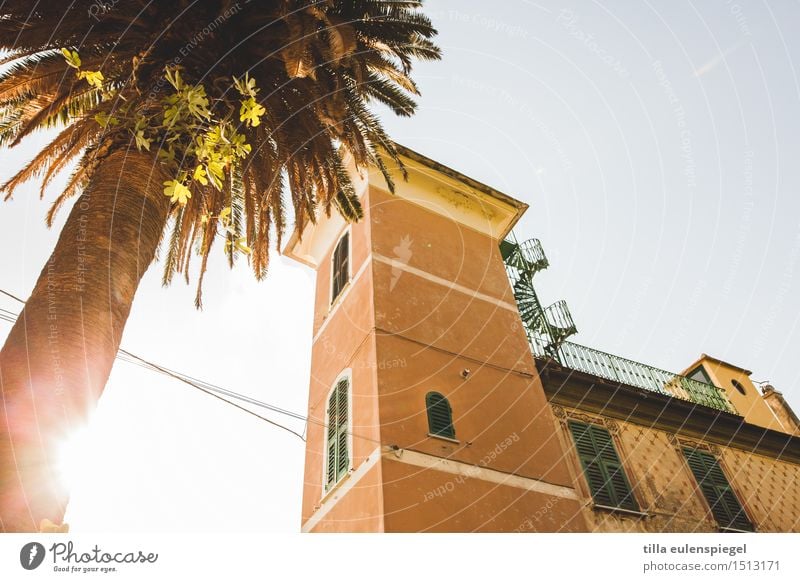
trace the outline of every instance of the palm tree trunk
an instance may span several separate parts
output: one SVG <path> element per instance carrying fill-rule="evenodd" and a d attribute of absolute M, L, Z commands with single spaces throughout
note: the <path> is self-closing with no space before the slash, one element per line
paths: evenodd
<path fill-rule="evenodd" d="M 53 252 L 0 353 L 0 387 L 3 402 L 0 411 L 0 529 L 6 532 L 38 531 L 43 518 L 59 525 L 63 520 L 69 493 L 57 474 L 58 448 L 70 434 L 85 424 L 107 381 L 140 278 L 153 260 L 168 216 L 169 200 L 162 194 L 162 182 L 167 179 L 152 155 L 121 149 L 108 156 L 72 209 Z"/>

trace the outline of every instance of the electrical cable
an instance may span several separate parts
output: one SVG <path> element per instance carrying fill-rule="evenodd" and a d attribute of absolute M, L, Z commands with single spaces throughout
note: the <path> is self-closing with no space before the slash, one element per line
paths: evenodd
<path fill-rule="evenodd" d="M 210 388 L 212 384 L 194 379 L 149 361 L 126 350 L 120 349 L 117 358 L 123 361 L 136 364 L 143 368 L 153 370 L 183 382 L 201 391 L 274 426 L 282 429 L 296 436 L 305 443 L 303 435 L 286 426 L 271 420 L 214 393 L 216 391 L 224 393 L 230 396 L 279 413 L 288 415 L 301 420 L 305 420 L 304 416 L 280 408 L 219 387 L 214 387 L 216 390 Z M 8 310 L 0 308 L 0 319 L 12 323 L 16 322 L 18 315 Z M 1 293 L 23 304 L 26 303 L 12 294 L 0 289 Z M 201 386 L 205 384 L 210 387 Z"/>
<path fill-rule="evenodd" d="M 180 381 L 250 414 L 266 422 L 291 433 L 306 442 L 304 427 L 303 435 L 281 424 L 266 418 L 219 395 L 220 394 L 302 421 L 306 423 L 314 423 L 327 429 L 327 423 L 311 419 L 306 416 L 222 387 L 150 361 L 124 349 L 120 348 L 116 357 L 121 361 L 135 365 Z M 0 307 L 0 319 L 10 322 L 15 324 L 18 314 Z M 350 431 L 345 431 L 353 437 L 379 444 L 379 440 L 354 433 Z M 0 288 L 0 293 L 7 296 L 24 305 L 26 301 Z"/>

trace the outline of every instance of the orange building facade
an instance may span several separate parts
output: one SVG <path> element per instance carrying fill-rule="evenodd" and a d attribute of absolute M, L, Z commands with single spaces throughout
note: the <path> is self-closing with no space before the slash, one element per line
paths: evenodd
<path fill-rule="evenodd" d="M 774 390 L 759 394 L 745 370 L 705 356 L 683 374 L 644 381 L 655 373 L 637 368 L 619 374 L 616 361 L 599 357 L 600 352 L 564 341 L 575 330 L 563 322 L 564 308 L 539 310 L 535 293 L 517 280 L 519 268 L 538 258 L 507 236 L 527 205 L 405 148 L 400 148 L 408 179 L 397 177 L 393 195 L 377 170 L 352 175 L 364 209 L 364 220 L 349 225 L 335 212 L 291 237 L 284 254 L 317 271 L 302 520 L 302 531 L 420 532 L 425 531 L 715 531 L 722 530 L 800 531 L 800 424 L 780 394 Z"/>

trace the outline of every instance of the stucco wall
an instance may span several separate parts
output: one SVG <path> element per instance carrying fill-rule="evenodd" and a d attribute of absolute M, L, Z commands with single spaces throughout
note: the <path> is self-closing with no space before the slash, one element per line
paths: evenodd
<path fill-rule="evenodd" d="M 718 531 L 705 499 L 680 451 L 681 446 L 699 444 L 717 457 L 727 478 L 757 531 L 772 532 L 800 532 L 800 465 L 773 459 L 728 446 L 705 443 L 627 421 L 605 419 L 566 407 L 556 406 L 557 429 L 563 442 L 568 445 L 569 465 L 573 473 L 576 488 L 583 497 L 586 518 L 591 531 L 672 532 L 676 531 L 707 532 Z M 603 424 L 612 432 L 617 450 L 644 516 L 630 515 L 592 508 L 590 493 L 582 472 L 566 422 L 569 418 Z"/>

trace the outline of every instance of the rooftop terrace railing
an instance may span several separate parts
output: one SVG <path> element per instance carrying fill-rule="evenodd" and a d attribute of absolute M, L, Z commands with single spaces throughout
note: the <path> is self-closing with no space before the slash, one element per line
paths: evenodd
<path fill-rule="evenodd" d="M 708 407 L 736 414 L 735 409 L 723 391 L 716 386 L 564 340 L 575 333 L 577 329 L 565 302 L 559 301 L 547 307 L 541 305 L 533 284 L 534 274 L 548 267 L 549 263 L 539 240 L 533 239 L 520 243 L 511 232 L 499 245 L 522 321 L 534 355 L 540 358 L 551 357 L 567 368 L 631 386 L 685 400 Z"/>
<path fill-rule="evenodd" d="M 558 360 L 564 367 L 635 387 L 689 401 L 715 409 L 736 414 L 735 410 L 725 394 L 718 387 L 634 361 L 571 342 L 563 342 L 559 348 Z M 532 343 L 534 354 L 544 357 L 544 350 Z"/>

